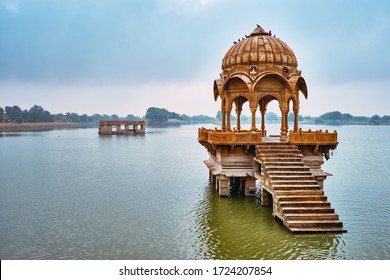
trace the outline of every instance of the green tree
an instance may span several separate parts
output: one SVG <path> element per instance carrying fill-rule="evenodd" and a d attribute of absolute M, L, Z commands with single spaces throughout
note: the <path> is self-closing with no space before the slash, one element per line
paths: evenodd
<path fill-rule="evenodd" d="M 0 109 L 0 120 L 1 122 L 4 114 L 4 110 L 1 106 Z"/>
<path fill-rule="evenodd" d="M 288 121 L 290 122 L 294 122 L 294 113 L 292 112 L 290 112 L 288 116 Z M 302 118 L 304 117 L 298 114 L 298 119 L 299 123 L 301 120 L 302 122 L 304 118 Z"/>
<path fill-rule="evenodd" d="M 21 108 L 16 105 L 12 106 L 13 107 L 7 106 L 5 107 L 5 111 L 7 115 L 11 121 L 22 122 L 23 120 L 22 112 Z"/>
<path fill-rule="evenodd" d="M 382 122 L 386 123 L 390 123 L 390 116 L 388 115 L 384 115 L 382 118 Z"/>
<path fill-rule="evenodd" d="M 266 121 L 270 122 L 274 122 L 279 121 L 279 118 L 276 113 L 272 112 L 267 112 L 269 113 L 266 113 L 265 117 Z"/>
<path fill-rule="evenodd" d="M 149 109 L 148 107 L 145 117 L 146 119 L 151 122 L 166 122 L 168 121 L 171 114 L 170 112 L 165 109 L 162 109 L 154 107 L 150 107 Z"/>
<path fill-rule="evenodd" d="M 332 112 L 328 112 L 319 116 L 319 120 L 320 118 L 322 121 L 335 123 L 340 121 L 342 118 L 342 113 L 338 111 L 334 111 Z"/>
<path fill-rule="evenodd" d="M 86 114 L 82 114 L 79 118 L 80 122 L 86 123 L 87 121 L 88 123 L 88 115 Z"/>
<path fill-rule="evenodd" d="M 350 114 L 348 113 L 343 113 L 341 116 L 341 120 L 344 122 L 348 122 L 352 121 L 354 117 Z"/>
<path fill-rule="evenodd" d="M 196 124 L 207 123 L 212 123 L 214 122 L 214 118 L 204 115 L 198 115 L 190 117 L 190 123 Z"/>
<path fill-rule="evenodd" d="M 373 115 L 370 119 L 369 122 L 373 123 L 374 124 L 379 124 L 381 122 L 381 118 L 380 116 L 376 114 L 377 115 Z"/>
<path fill-rule="evenodd" d="M 240 116 L 240 119 L 241 123 L 248 123 L 250 120 L 251 119 L 247 116 L 243 114 Z"/>
<path fill-rule="evenodd" d="M 126 120 L 132 121 L 136 121 L 142 119 L 140 117 L 130 114 L 128 114 L 126 118 Z"/>
<path fill-rule="evenodd" d="M 115 114 L 114 114 L 112 115 L 111 115 L 110 119 L 113 120 L 119 120 L 119 116 Z"/>
<path fill-rule="evenodd" d="M 79 115 L 76 113 L 68 113 L 70 112 L 66 113 L 65 117 L 66 121 L 70 122 L 74 122 L 78 123 L 80 121 L 79 119 Z"/>
<path fill-rule="evenodd" d="M 169 118 L 169 119 L 180 120 L 181 120 L 181 116 L 177 113 L 173 112 L 171 112 Z"/>
<path fill-rule="evenodd" d="M 216 117 L 220 122 L 222 119 L 222 112 L 220 111 L 218 111 L 216 115 Z"/>
<path fill-rule="evenodd" d="M 58 121 L 66 121 L 65 116 L 64 114 L 60 113 L 57 114 L 53 116 L 53 120 Z"/>
<path fill-rule="evenodd" d="M 183 114 L 180 116 L 182 121 L 186 123 L 191 123 L 191 117 L 185 114 Z"/>
<path fill-rule="evenodd" d="M 44 115 L 44 110 L 41 106 L 35 105 L 33 107 L 32 106 L 28 112 L 28 118 L 27 120 L 32 122 L 36 122 L 43 121 Z"/>

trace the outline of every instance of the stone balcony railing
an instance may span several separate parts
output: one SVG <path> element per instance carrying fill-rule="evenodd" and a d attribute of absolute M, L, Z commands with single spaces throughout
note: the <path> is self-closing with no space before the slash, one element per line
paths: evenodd
<path fill-rule="evenodd" d="M 253 145 L 258 144 L 262 142 L 262 135 L 261 131 L 256 131 L 242 130 L 238 131 L 234 130 L 223 130 L 200 128 L 198 131 L 198 141 L 201 143 L 208 143 L 214 145 Z"/>
<path fill-rule="evenodd" d="M 328 132 L 328 130 L 327 129 L 324 133 L 322 130 L 316 131 L 307 130 L 309 131 L 302 131 L 301 128 L 298 132 L 290 131 L 289 136 L 289 141 L 291 144 L 302 145 L 336 145 L 338 144 L 337 135 L 337 131 L 332 132 Z"/>

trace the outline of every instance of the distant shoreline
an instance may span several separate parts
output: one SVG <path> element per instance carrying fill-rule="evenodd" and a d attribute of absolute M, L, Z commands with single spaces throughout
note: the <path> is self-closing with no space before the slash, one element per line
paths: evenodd
<path fill-rule="evenodd" d="M 79 123 L 71 122 L 37 122 L 35 123 L 0 123 L 0 132 L 19 132 L 40 131 L 44 131 L 51 130 L 60 129 L 79 128 L 86 127 L 86 126 Z"/>
<path fill-rule="evenodd" d="M 0 132 L 23 132 L 40 131 L 44 131 L 60 129 L 85 128 L 97 128 L 97 125 L 92 123 L 87 123 L 65 122 L 47 122 L 25 123 L 0 123 Z M 182 125 L 191 125 L 186 123 L 150 123 L 149 127 L 161 127 L 159 128 L 168 127 L 178 127 Z M 381 123 L 377 124 L 371 123 L 340 123 L 338 124 L 325 123 L 317 125 L 329 125 L 333 126 L 354 125 L 390 125 L 390 124 L 386 123 Z M 308 123 L 301 123 L 304 124 L 310 124 Z M 218 125 L 217 123 L 213 125 Z"/>

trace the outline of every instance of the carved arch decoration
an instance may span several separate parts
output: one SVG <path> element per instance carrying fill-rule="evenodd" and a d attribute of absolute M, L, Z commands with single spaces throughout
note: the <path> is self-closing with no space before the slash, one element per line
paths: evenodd
<path fill-rule="evenodd" d="M 241 85 L 245 84 L 246 91 L 247 90 L 250 94 L 251 90 L 250 86 L 252 82 L 250 78 L 247 76 L 243 74 L 237 74 L 232 76 L 227 80 L 225 81 L 222 88 L 224 92 L 226 92 L 233 89 L 238 86 L 238 83 L 244 83 Z"/>
<path fill-rule="evenodd" d="M 230 78 L 224 83 L 223 88 L 223 95 L 228 98 L 226 99 L 228 100 L 225 108 L 232 108 L 233 102 L 233 100 L 239 97 L 243 97 L 247 100 L 251 100 L 251 97 L 250 88 L 245 80 L 249 81 L 247 77 L 243 75 L 239 75 L 241 76 L 234 76 Z"/>
<path fill-rule="evenodd" d="M 301 91 L 305 98 L 306 99 L 308 99 L 308 91 L 306 83 L 303 77 L 299 77 L 296 83 L 295 89 L 298 91 Z"/>
<path fill-rule="evenodd" d="M 295 111 L 299 108 L 298 105 L 299 107 L 299 102 L 296 97 L 296 96 L 293 95 L 291 96 L 287 99 L 287 107 L 289 112 L 290 110 L 290 102 L 292 102 L 292 107 L 293 111 Z"/>
<path fill-rule="evenodd" d="M 222 100 L 222 96 L 223 80 L 221 79 L 218 79 L 214 80 L 213 93 L 214 91 L 214 100 L 217 101 L 218 97 L 219 96 Z"/>
<path fill-rule="evenodd" d="M 256 103 L 259 103 L 262 98 L 266 96 L 272 96 L 279 101 L 279 105 L 283 104 L 286 93 L 291 93 L 291 89 L 290 85 L 286 79 L 280 75 L 276 73 L 266 73 L 257 78 L 253 86 L 253 90 L 255 97 Z"/>
<path fill-rule="evenodd" d="M 260 84 L 265 82 L 265 80 L 272 80 L 279 83 L 282 87 L 286 89 L 291 90 L 291 87 L 289 83 L 283 76 L 278 73 L 272 72 L 264 72 L 255 79 L 252 85 L 252 88 L 254 92 L 257 88 L 258 90 Z"/>
<path fill-rule="evenodd" d="M 236 107 L 242 107 L 242 106 L 245 102 L 249 101 L 248 98 L 247 98 L 244 96 L 240 96 L 242 95 L 235 97 L 231 102 L 235 104 Z"/>
<path fill-rule="evenodd" d="M 260 98 L 258 102 L 258 105 L 261 110 L 266 110 L 267 107 L 270 102 L 274 100 L 278 101 L 280 104 L 280 100 L 276 97 L 278 96 L 272 95 L 265 95 Z"/>

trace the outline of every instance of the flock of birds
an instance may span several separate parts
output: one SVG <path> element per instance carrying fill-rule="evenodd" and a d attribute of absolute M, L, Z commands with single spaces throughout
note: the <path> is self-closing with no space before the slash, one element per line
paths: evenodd
<path fill-rule="evenodd" d="M 232 42 L 235 44 L 236 44 L 242 40 L 244 40 L 250 37 L 252 37 L 245 34 L 245 39 L 244 37 L 240 38 L 237 39 L 239 40 Z M 271 29 L 268 33 L 270 35 L 272 35 Z M 261 27 L 261 26 L 257 24 L 256 23 L 257 27 Z M 276 35 L 273 35 L 274 38 L 276 38 Z M 278 37 L 277 39 L 279 39 Z"/>

